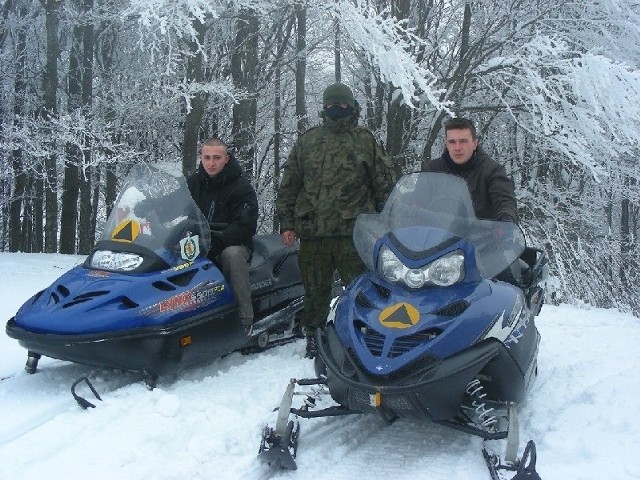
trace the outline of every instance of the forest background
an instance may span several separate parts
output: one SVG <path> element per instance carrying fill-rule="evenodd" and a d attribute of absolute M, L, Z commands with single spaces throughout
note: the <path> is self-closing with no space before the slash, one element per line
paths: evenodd
<path fill-rule="evenodd" d="M 421 162 L 442 154 L 443 122 L 452 115 L 468 116 L 478 124 L 482 147 L 504 165 L 514 178 L 521 219 L 529 244 L 544 248 L 552 261 L 547 301 L 615 307 L 640 315 L 640 249 L 639 245 L 640 179 L 640 2 L 633 0 L 320 0 L 2 0 L 0 23 L 0 251 L 87 254 L 99 237 L 122 181 L 135 163 L 176 162 L 187 175 L 197 166 L 199 142 L 214 135 L 227 140 L 258 193 L 261 207 L 260 233 L 278 231 L 273 211 L 281 169 L 291 145 L 304 130 L 318 123 L 323 88 L 337 80 L 351 86 L 362 109 L 361 122 L 374 131 L 401 172 L 419 171 Z"/>

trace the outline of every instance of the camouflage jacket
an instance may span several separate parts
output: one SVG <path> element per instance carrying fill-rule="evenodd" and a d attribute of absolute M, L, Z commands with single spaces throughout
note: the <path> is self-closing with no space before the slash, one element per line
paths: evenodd
<path fill-rule="evenodd" d="M 363 212 L 373 212 L 381 208 L 395 184 L 397 176 L 393 165 L 368 129 L 356 126 L 354 119 L 346 118 L 335 121 L 325 118 L 323 125 L 311 129 L 301 135 L 291 151 L 285 165 L 276 203 L 276 212 L 279 218 L 281 231 L 294 230 L 299 238 L 338 236 L 351 236 L 357 215 Z"/>

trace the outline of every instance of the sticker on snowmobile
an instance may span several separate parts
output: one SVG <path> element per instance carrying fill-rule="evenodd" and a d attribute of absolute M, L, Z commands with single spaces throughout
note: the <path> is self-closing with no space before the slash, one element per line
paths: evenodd
<path fill-rule="evenodd" d="M 144 315 L 156 315 L 194 310 L 194 309 L 209 305 L 216 301 L 221 293 L 226 289 L 224 283 L 218 284 L 212 284 L 207 282 L 185 292 L 173 296 L 161 301 L 156 304 L 145 309 L 141 313 Z"/>
<path fill-rule="evenodd" d="M 163 272 L 174 271 L 179 271 L 190 267 L 193 266 L 194 262 L 190 261 L 189 262 L 181 264 L 166 270 L 163 270 Z"/>
<path fill-rule="evenodd" d="M 413 305 L 402 302 L 388 307 L 381 312 L 379 316 L 379 320 L 382 325 L 388 328 L 404 329 L 409 328 L 417 324 L 420 318 L 420 313 Z"/>
<path fill-rule="evenodd" d="M 140 224 L 136 220 L 128 219 L 119 223 L 114 229 L 111 236 L 111 240 L 130 243 L 134 241 L 140 233 Z"/>
<path fill-rule="evenodd" d="M 200 253 L 199 244 L 199 235 L 191 236 L 189 232 L 187 237 L 180 240 L 180 244 L 181 258 L 185 260 L 190 261 L 194 260 Z"/>
<path fill-rule="evenodd" d="M 107 278 L 111 276 L 111 272 L 104 271 L 98 270 L 89 270 L 87 273 L 88 276 L 102 278 Z"/>

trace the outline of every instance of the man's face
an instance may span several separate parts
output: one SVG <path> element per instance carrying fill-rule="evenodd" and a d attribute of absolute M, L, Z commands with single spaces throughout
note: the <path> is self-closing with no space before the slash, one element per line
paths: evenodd
<path fill-rule="evenodd" d="M 470 129 L 452 129 L 446 131 L 446 147 L 453 162 L 459 165 L 461 165 L 469 161 L 478 145 L 478 139 L 474 140 Z"/>
<path fill-rule="evenodd" d="M 229 156 L 226 152 L 224 146 L 203 146 L 201 150 L 201 162 L 205 171 L 206 171 L 209 176 L 214 176 L 220 173 L 223 168 L 227 163 L 229 159 Z"/>

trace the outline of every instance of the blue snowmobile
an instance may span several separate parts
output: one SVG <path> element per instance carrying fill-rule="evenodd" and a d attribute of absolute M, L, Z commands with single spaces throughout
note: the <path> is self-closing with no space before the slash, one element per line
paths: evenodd
<path fill-rule="evenodd" d="M 333 305 L 325 328 L 315 333 L 319 351 L 314 363 L 317 379 L 292 379 L 282 399 L 275 428 L 265 427 L 258 455 L 270 465 L 294 469 L 300 426 L 290 415 L 304 418 L 374 412 L 389 423 L 400 417 L 431 421 L 491 440 L 507 438 L 507 460 L 513 467 L 518 447 L 516 406 L 522 403 L 537 374 L 537 359 L 540 337 L 534 321 L 543 303 L 542 283 L 547 274 L 547 260 L 543 250 L 526 247 L 524 234 L 515 223 L 476 219 L 467 185 L 461 178 L 447 174 L 422 172 L 403 176 L 395 187 L 381 213 L 361 214 L 357 219 L 353 236 L 356 248 L 369 270 L 352 281 Z M 291 407 L 296 386 L 316 386 L 300 408 Z M 316 411 L 317 398 L 328 392 L 336 405 Z M 494 470 L 503 467 L 491 455 Z"/>
<path fill-rule="evenodd" d="M 159 375 L 173 374 L 183 368 L 215 359 L 236 350 L 257 350 L 301 335 L 299 324 L 304 292 L 298 266 L 298 247 L 285 247 L 278 235 L 255 235 L 250 273 L 255 319 L 251 334 L 247 334 L 237 315 L 237 303 L 232 288 L 215 263 L 207 259 L 212 229 L 221 227 L 209 224 L 192 199 L 184 178 L 147 165 L 137 165 L 131 171 L 106 223 L 102 237 L 83 263 L 63 275 L 50 286 L 31 297 L 6 324 L 6 333 L 28 350 L 26 371 L 35 373 L 41 355 L 88 365 L 141 372 L 148 386 L 154 389 Z M 155 209 L 141 209 L 140 205 L 151 201 Z"/>

